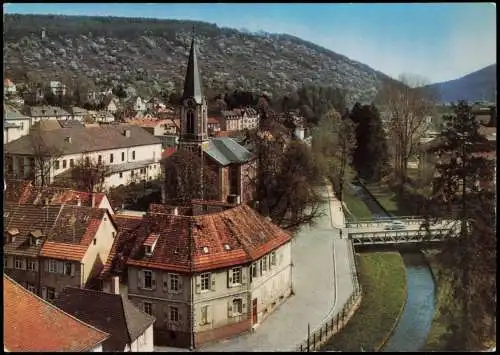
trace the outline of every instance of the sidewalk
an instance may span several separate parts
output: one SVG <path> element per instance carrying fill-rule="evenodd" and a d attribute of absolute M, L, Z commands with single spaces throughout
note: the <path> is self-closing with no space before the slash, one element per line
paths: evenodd
<path fill-rule="evenodd" d="M 332 312 L 337 313 L 346 302 L 353 288 L 350 250 L 348 246 L 348 241 L 339 238 L 339 229 L 331 227 L 333 223 L 340 226 L 342 222 L 341 216 L 332 213 L 337 206 L 334 201 L 328 201 L 322 207 L 324 214 L 314 227 L 305 227 L 294 237 L 292 249 L 292 258 L 295 266 L 292 273 L 294 294 L 265 320 L 253 333 L 249 333 L 229 339 L 210 344 L 194 351 L 219 351 L 223 352 L 246 351 L 295 351 L 297 345 L 307 338 L 307 326 L 309 322 L 312 331 L 323 324 L 323 322 Z M 171 351 L 171 348 L 165 348 L 155 347 L 155 351 Z"/>

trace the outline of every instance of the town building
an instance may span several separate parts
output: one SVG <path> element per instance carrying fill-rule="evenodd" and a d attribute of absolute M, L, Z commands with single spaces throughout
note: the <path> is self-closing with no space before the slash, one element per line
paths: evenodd
<path fill-rule="evenodd" d="M 254 129 L 258 128 L 259 120 L 259 116 L 256 110 L 250 107 L 243 108 L 230 110 L 224 110 L 221 112 L 221 116 L 219 120 L 222 131 L 241 131 L 247 129 Z"/>
<path fill-rule="evenodd" d="M 50 81 L 49 84 L 49 89 L 52 94 L 56 96 L 65 96 L 66 94 L 66 85 L 61 83 L 60 81 Z"/>
<path fill-rule="evenodd" d="M 33 132 L 15 141 L 6 144 L 4 149 L 6 173 L 18 179 L 34 179 L 39 183 L 42 173 L 47 181 L 51 183 L 55 181 L 61 184 L 71 179 L 72 168 L 82 159 L 88 159 L 96 162 L 101 161 L 106 167 L 103 189 L 107 189 L 137 181 L 147 181 L 157 178 L 161 172 L 160 162 L 161 156 L 161 143 L 158 139 L 136 125 L 107 125 L 105 126 L 78 128 L 63 128 L 46 131 Z M 41 161 L 40 154 L 42 150 L 47 155 L 46 160 Z"/>
<path fill-rule="evenodd" d="M 14 85 L 13 81 L 7 78 L 5 79 L 4 80 L 4 93 L 7 95 L 14 95 L 17 93 L 17 89 L 15 83 Z"/>
<path fill-rule="evenodd" d="M 23 111 L 25 115 L 31 118 L 31 126 L 36 122 L 43 120 L 70 120 L 73 115 L 59 107 L 54 106 L 50 106 L 44 105 L 46 106 L 26 106 Z"/>
<path fill-rule="evenodd" d="M 8 143 L 28 134 L 29 133 L 31 121 L 30 118 L 24 115 L 20 112 L 14 108 L 8 105 L 4 105 L 4 136 L 4 144 Z"/>
<path fill-rule="evenodd" d="M 217 133 L 221 131 L 221 127 L 219 121 L 214 117 L 208 117 L 208 132 L 209 136 L 216 136 Z"/>
<path fill-rule="evenodd" d="M 145 217 L 121 216 L 119 237 L 105 265 L 104 288 L 110 290 L 109 277 L 121 274 L 122 280 L 126 280 L 128 297 L 135 305 L 156 318 L 154 327 L 156 344 L 161 345 L 196 348 L 205 343 L 246 332 L 257 326 L 292 293 L 291 236 L 244 204 L 236 206 L 219 202 L 203 201 L 193 201 L 192 205 L 178 207 L 153 204 Z"/>
<path fill-rule="evenodd" d="M 94 283 L 109 255 L 117 230 L 109 212 L 105 209 L 95 208 L 75 205 L 21 204 L 5 202 L 4 207 L 4 272 L 27 289 L 47 300 L 54 300 L 64 287 L 72 286 L 80 288 L 88 287 Z"/>
<path fill-rule="evenodd" d="M 28 291 L 9 277 L 4 274 L 3 279 L 3 340 L 5 352 L 103 352 L 102 344 L 109 338 L 108 334 L 66 313 L 32 293 Z"/>
<path fill-rule="evenodd" d="M 71 120 L 76 120 L 82 122 L 83 122 L 84 118 L 89 115 L 88 110 L 85 109 L 80 107 L 74 106 L 67 108 L 67 112 L 70 114 Z"/>
<path fill-rule="evenodd" d="M 135 306 L 124 296 L 120 295 L 118 287 L 118 281 L 116 277 L 116 288 L 113 293 L 109 293 L 86 289 L 67 287 L 63 291 L 54 302 L 54 305 L 63 311 L 109 334 L 109 338 L 103 342 L 102 347 L 104 352 L 151 352 L 154 350 L 153 327 L 155 318 L 139 309 Z"/>
<path fill-rule="evenodd" d="M 185 150 L 202 153 L 208 159 L 203 159 L 210 168 L 216 174 L 218 183 L 218 200 L 227 201 L 250 202 L 253 198 L 253 186 L 252 181 L 256 173 L 256 165 L 255 156 L 242 146 L 232 139 L 227 137 L 221 137 L 209 139 L 208 130 L 207 101 L 203 95 L 196 50 L 196 44 L 193 37 L 189 56 L 180 111 L 180 125 L 179 150 Z"/>
<path fill-rule="evenodd" d="M 112 95 L 107 95 L 103 100 L 104 111 L 111 113 L 113 115 L 115 115 L 118 109 L 118 100 Z"/>

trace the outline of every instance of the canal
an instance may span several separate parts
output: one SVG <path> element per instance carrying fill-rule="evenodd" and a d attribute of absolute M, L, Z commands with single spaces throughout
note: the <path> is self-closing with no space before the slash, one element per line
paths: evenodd
<path fill-rule="evenodd" d="M 407 290 L 407 298 L 405 308 L 391 336 L 381 350 L 384 352 L 408 352 L 419 351 L 425 346 L 435 311 L 435 283 L 430 269 L 423 254 L 418 250 L 414 248 L 400 248 L 399 251 L 403 259 L 406 268 Z M 353 186 L 357 194 L 365 203 L 372 213 L 375 218 L 388 215 L 366 191 L 360 186 Z"/>

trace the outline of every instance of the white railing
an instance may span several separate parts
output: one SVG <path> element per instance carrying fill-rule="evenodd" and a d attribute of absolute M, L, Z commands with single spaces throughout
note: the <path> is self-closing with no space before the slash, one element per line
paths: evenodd
<path fill-rule="evenodd" d="M 426 242 L 444 241 L 448 239 L 457 237 L 459 233 L 451 233 L 452 228 L 440 228 L 438 229 L 432 229 L 428 231 L 423 229 L 412 231 L 389 231 L 365 232 L 354 232 L 348 233 L 348 238 L 353 241 L 353 245 L 366 245 L 403 243 Z"/>

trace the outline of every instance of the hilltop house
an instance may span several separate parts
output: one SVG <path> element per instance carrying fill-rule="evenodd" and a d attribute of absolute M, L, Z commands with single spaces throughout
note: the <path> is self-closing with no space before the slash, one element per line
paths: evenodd
<path fill-rule="evenodd" d="M 108 334 L 66 313 L 28 291 L 4 274 L 3 279 L 3 296 L 4 300 L 3 307 L 3 339 L 5 352 L 103 352 L 102 344 L 109 338 Z"/>
<path fill-rule="evenodd" d="M 117 99 L 113 96 L 112 95 L 108 95 L 103 99 L 103 103 L 104 109 L 105 111 L 115 115 L 118 109 L 118 103 Z"/>
<path fill-rule="evenodd" d="M 290 295 L 292 286 L 291 236 L 244 204 L 236 206 L 217 202 L 199 202 L 186 207 L 170 207 L 162 205 L 151 205 L 148 214 L 143 218 L 129 218 L 128 227 L 120 233 L 121 243 L 117 242 L 122 248 L 114 251 L 114 259 L 105 263 L 108 270 L 121 264 L 126 276 L 129 299 L 137 306 L 157 318 L 154 327 L 156 344 L 195 348 L 205 343 L 251 330 L 260 323 Z"/>
<path fill-rule="evenodd" d="M 83 158 L 95 161 L 101 161 L 107 168 L 103 185 L 104 189 L 128 184 L 135 181 L 145 181 L 155 179 L 161 172 L 160 164 L 161 154 L 161 143 L 158 139 L 136 125 L 107 125 L 107 126 L 76 128 L 63 128 L 46 131 L 33 132 L 15 141 L 6 144 L 4 148 L 6 173 L 16 178 L 25 179 L 35 179 L 38 183 L 43 179 L 49 182 L 71 180 L 71 172 L 76 162 Z M 46 153 L 46 157 L 42 159 L 39 155 L 40 148 Z"/>
<path fill-rule="evenodd" d="M 7 202 L 4 205 L 4 272 L 30 291 L 37 294 L 47 300 L 54 300 L 64 287 L 71 286 L 81 288 L 90 286 L 99 274 L 107 259 L 117 232 L 117 229 L 108 211 L 104 209 L 73 205 L 51 205 L 19 204 Z"/>
<path fill-rule="evenodd" d="M 102 343 L 103 351 L 108 352 L 112 351 L 117 352 L 151 352 L 154 350 L 153 329 L 153 325 L 155 318 L 145 313 L 133 305 L 125 296 L 121 296 L 118 291 L 118 283 L 116 279 L 116 288 L 113 293 L 108 293 L 92 290 L 69 287 L 65 288 L 54 303 L 57 307 L 71 315 L 76 317 L 89 324 L 110 334 L 110 337 Z"/>
<path fill-rule="evenodd" d="M 28 134 L 30 129 L 30 118 L 24 115 L 20 112 L 12 107 L 4 104 L 4 144 L 8 143 Z"/>
<path fill-rule="evenodd" d="M 221 116 L 219 120 L 222 131 L 239 131 L 247 129 L 257 129 L 259 122 L 259 116 L 255 109 L 250 107 L 246 107 L 242 109 L 224 110 L 221 112 Z"/>

